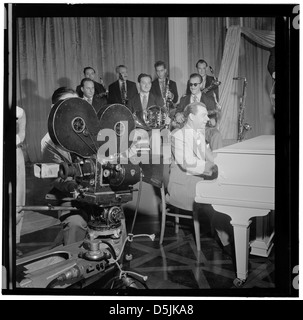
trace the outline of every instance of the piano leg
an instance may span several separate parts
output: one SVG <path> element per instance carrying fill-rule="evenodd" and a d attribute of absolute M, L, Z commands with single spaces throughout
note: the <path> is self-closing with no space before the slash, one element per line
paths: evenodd
<path fill-rule="evenodd" d="M 275 227 L 274 229 L 274 211 L 271 211 L 267 216 L 261 217 L 257 217 L 256 220 L 256 234 L 255 239 L 251 242 L 250 247 L 251 245 L 251 250 L 250 254 L 264 257 L 268 257 L 271 251 L 274 244 L 273 241 Z"/>
<path fill-rule="evenodd" d="M 246 280 L 248 275 L 248 265 L 249 243 L 249 234 L 251 221 L 249 220 L 253 217 L 259 217 L 264 216 L 268 214 L 268 210 L 266 209 L 247 208 L 241 207 L 217 205 L 212 205 L 216 211 L 222 212 L 230 216 L 232 219 L 230 223 L 232 224 L 234 232 L 235 251 L 236 259 L 236 274 L 237 278 L 235 279 L 234 284 L 238 287 L 242 286 Z"/>
<path fill-rule="evenodd" d="M 231 223 L 233 227 L 234 231 L 235 246 L 236 264 L 236 272 L 237 278 L 244 282 L 246 280 L 248 273 L 248 255 L 249 237 L 250 225 L 251 221 L 247 221 L 247 223 L 245 224 L 238 224 L 233 222 L 233 220 L 232 219 Z"/>

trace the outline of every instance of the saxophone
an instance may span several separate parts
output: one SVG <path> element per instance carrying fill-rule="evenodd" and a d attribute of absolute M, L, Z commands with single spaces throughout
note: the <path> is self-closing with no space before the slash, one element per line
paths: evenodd
<path fill-rule="evenodd" d="M 165 89 L 165 95 L 163 99 L 164 99 L 164 105 L 166 109 L 165 115 L 167 116 L 165 117 L 171 117 L 171 107 L 173 106 L 173 102 L 172 101 L 174 97 L 173 93 L 169 91 L 171 90 L 169 88 L 170 80 L 167 74 L 166 86 Z M 165 127 L 168 128 L 171 126 L 165 123 Z M 169 94 L 170 92 L 170 96 Z"/>
<path fill-rule="evenodd" d="M 238 119 L 238 134 L 237 141 L 239 142 L 243 141 L 247 132 L 248 131 L 252 129 L 252 128 L 248 123 L 244 123 L 244 113 L 245 109 L 247 85 L 247 81 L 245 77 L 237 77 L 232 79 L 236 80 L 240 80 L 242 79 L 244 80 L 243 87 L 242 97 L 241 97 L 239 110 Z"/>
<path fill-rule="evenodd" d="M 164 104 L 167 108 L 168 109 L 169 109 L 171 104 L 172 104 L 172 101 L 174 97 L 173 93 L 171 92 L 170 91 L 169 84 L 170 86 L 170 80 L 167 74 L 166 83 L 165 90 L 165 94 L 163 100 L 164 98 Z M 169 95 L 170 92 L 170 97 Z"/>
<path fill-rule="evenodd" d="M 201 90 L 202 93 L 206 93 L 211 91 L 212 93 L 213 98 L 216 106 L 214 110 L 209 110 L 208 115 L 208 116 L 210 119 L 207 124 L 207 127 L 216 127 L 216 126 L 221 114 L 222 107 L 218 102 L 218 98 L 215 92 L 215 89 L 217 89 L 221 83 L 215 75 L 213 69 L 210 65 L 209 68 L 213 76 L 213 79 L 210 85 L 210 86 L 207 87 Z"/>

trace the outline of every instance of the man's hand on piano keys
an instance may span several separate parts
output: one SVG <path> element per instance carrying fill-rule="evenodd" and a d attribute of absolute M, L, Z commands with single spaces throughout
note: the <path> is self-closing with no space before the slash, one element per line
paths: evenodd
<path fill-rule="evenodd" d="M 204 180 L 213 180 L 217 178 L 218 176 L 218 169 L 217 165 L 212 162 L 206 161 L 205 169 L 201 176 Z"/>

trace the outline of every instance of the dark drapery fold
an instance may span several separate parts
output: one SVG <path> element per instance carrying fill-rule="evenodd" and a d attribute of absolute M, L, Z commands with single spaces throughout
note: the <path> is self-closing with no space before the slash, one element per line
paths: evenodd
<path fill-rule="evenodd" d="M 220 68 L 223 53 L 225 36 L 226 31 L 225 28 L 225 18 L 221 17 L 189 17 L 188 20 L 188 66 L 189 74 L 196 72 L 196 63 L 199 59 L 203 59 L 207 61 L 210 66 L 214 69 L 216 76 L 218 76 Z"/>
<path fill-rule="evenodd" d="M 91 66 L 96 70 L 97 82 L 101 76 L 107 88 L 111 82 L 116 81 L 115 67 L 120 64 L 125 64 L 128 68 L 129 79 L 136 82 L 139 74 L 145 72 L 154 75 L 154 62 L 161 59 L 168 62 L 168 18 L 160 18 L 144 17 L 140 18 L 124 17 L 114 17 L 90 18 L 84 17 L 60 18 L 45 17 L 47 18 L 18 18 L 17 23 L 17 102 L 19 106 L 23 107 L 27 115 L 27 128 L 25 146 L 26 159 L 31 162 L 37 162 L 41 160 L 40 143 L 41 139 L 47 131 L 47 119 L 51 104 L 51 96 L 54 90 L 61 86 L 67 86 L 75 89 L 83 77 L 83 67 Z"/>
<path fill-rule="evenodd" d="M 247 138 L 253 137 L 264 134 L 275 134 L 275 127 L 273 114 L 273 110 L 270 99 L 270 92 L 272 87 L 273 81 L 267 68 L 270 52 L 270 48 L 274 46 L 275 40 L 275 36 L 274 31 L 262 30 L 258 30 L 250 28 L 241 28 L 242 32 L 245 36 L 241 37 L 239 61 L 239 75 L 245 76 L 247 79 L 247 101 L 245 111 L 245 121 L 251 125 L 252 130 L 247 133 Z M 241 93 L 242 87 L 241 88 L 242 83 L 239 83 L 238 92 Z"/>
<path fill-rule="evenodd" d="M 188 66 L 189 74 L 196 71 L 195 64 L 200 59 L 205 59 L 212 67 L 222 83 L 219 88 L 220 103 L 222 106 L 222 116 L 219 127 L 224 139 L 236 140 L 237 132 L 237 121 L 239 100 L 242 93 L 242 83 L 236 84 L 232 78 L 241 75 L 247 77 L 248 81 L 247 96 L 246 100 L 247 108 L 246 114 L 247 122 L 250 123 L 253 129 L 248 133 L 247 137 L 252 137 L 264 134 L 274 134 L 274 120 L 269 97 L 269 93 L 272 82 L 266 66 L 269 57 L 269 53 L 266 49 L 274 46 L 274 39 L 275 17 L 247 17 L 241 18 L 243 27 L 237 26 L 229 28 L 229 37 L 226 44 L 226 19 L 222 17 L 210 18 L 212 17 L 193 17 L 188 19 Z M 240 18 L 235 19 L 239 22 Z"/>
<path fill-rule="evenodd" d="M 267 70 L 267 65 L 269 53 L 266 49 L 274 47 L 275 39 L 275 32 L 270 30 L 259 30 L 251 28 L 236 26 L 231 26 L 228 30 L 226 38 L 219 78 L 222 82 L 221 88 L 220 103 L 222 106 L 222 115 L 218 125 L 224 139 L 236 139 L 238 127 L 238 106 L 242 93 L 243 83 L 237 83 L 233 78 L 238 76 L 246 78 L 248 85 L 246 90 L 245 109 L 245 120 L 252 126 L 253 130 L 249 132 L 247 137 L 252 137 L 264 134 L 274 134 L 274 121 L 269 96 L 268 83 L 270 76 Z M 249 41 L 244 39 L 241 34 L 245 35 Z"/>

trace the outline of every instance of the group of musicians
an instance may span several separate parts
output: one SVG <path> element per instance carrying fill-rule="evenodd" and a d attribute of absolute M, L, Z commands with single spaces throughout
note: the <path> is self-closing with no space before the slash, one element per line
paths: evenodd
<path fill-rule="evenodd" d="M 168 196 L 170 203 L 182 209 L 191 211 L 193 208 L 196 182 L 210 176 L 215 167 L 212 150 L 222 147 L 222 138 L 210 114 L 218 108 L 218 87 L 213 85 L 215 78 L 206 74 L 208 63 L 204 60 L 199 60 L 196 65 L 197 73 L 190 75 L 187 88 L 187 94 L 182 96 L 178 105 L 179 97 L 176 82 L 168 78 L 166 63 L 158 60 L 154 65 L 157 77 L 154 81 L 149 74 L 141 73 L 138 77 L 138 85 L 128 79 L 127 68 L 124 64 L 116 67 L 117 80 L 110 84 L 107 91 L 102 80 L 100 84 L 95 79 L 96 73 L 92 67 L 83 68 L 84 77 L 76 90 L 63 87 L 56 89 L 52 97 L 52 104 L 70 97 L 81 97 L 93 106 L 99 117 L 109 104 L 123 104 L 141 119 L 145 120 L 147 109 L 151 106 L 158 106 L 169 109 L 165 121 L 170 127 L 178 129 L 172 131 L 171 149 L 172 159 L 168 187 Z M 64 244 L 66 245 L 83 240 L 86 233 L 87 223 L 89 218 L 85 212 L 74 212 L 62 211 L 60 219 L 63 225 L 64 237 Z M 210 206 L 203 206 L 205 214 L 209 215 L 212 225 L 217 232 L 217 237 L 228 253 L 232 253 L 231 246 L 232 236 L 228 219 L 222 219 L 222 215 L 218 215 Z M 63 181 L 59 177 L 54 184 L 54 187 L 63 192 L 70 193 L 76 185 L 71 181 Z M 41 147 L 42 155 L 46 152 L 48 146 L 59 147 L 54 145 L 48 133 L 41 140 Z M 59 150 L 66 158 L 74 155 L 66 155 L 66 150 Z"/>
<path fill-rule="evenodd" d="M 217 118 L 220 108 L 218 103 L 219 99 L 218 85 L 215 85 L 215 77 L 207 74 L 208 63 L 201 58 L 196 64 L 197 73 L 193 73 L 190 77 L 187 84 L 186 94 L 179 99 L 176 81 L 169 79 L 166 64 L 162 61 L 158 61 L 154 64 L 155 72 L 157 76 L 155 80 L 148 74 L 142 73 L 138 76 L 137 83 L 128 80 L 127 66 L 123 65 L 116 66 L 117 80 L 110 84 L 107 91 L 101 78 L 101 83 L 95 82 L 95 70 L 91 67 L 87 67 L 83 69 L 84 77 L 80 84 L 76 89 L 77 94 L 91 104 L 94 108 L 97 114 L 102 114 L 107 105 L 116 103 L 125 105 L 143 121 L 148 108 L 154 105 L 167 108 L 168 113 L 172 122 L 170 127 L 175 128 L 184 124 L 183 112 L 185 107 L 190 103 L 197 101 L 204 103 L 210 116 L 206 129 L 206 141 L 212 150 L 222 147 L 222 137 L 216 126 Z M 190 79 L 194 79 L 194 85 L 190 85 Z"/>
<path fill-rule="evenodd" d="M 158 60 L 154 65 L 157 77 L 154 81 L 149 74 L 141 73 L 138 77 L 138 85 L 128 79 L 127 68 L 124 64 L 116 67 L 117 80 L 110 84 L 107 91 L 103 82 L 99 83 L 95 81 L 95 70 L 91 67 L 85 67 L 84 72 L 84 77 L 74 93 L 68 88 L 58 88 L 53 95 L 53 104 L 68 97 L 77 96 L 81 97 L 91 104 L 99 117 L 109 104 L 123 104 L 144 123 L 148 107 L 155 106 L 163 107 L 170 111 L 166 114 L 165 123 L 178 130 L 172 130 L 171 143 L 172 148 L 171 152 L 172 158 L 170 169 L 167 200 L 172 204 L 184 210 L 192 211 L 194 206 L 195 186 L 197 181 L 210 177 L 215 170 L 214 159 L 212 150 L 222 147 L 222 138 L 210 116 L 211 112 L 218 109 L 218 86 L 213 85 L 215 78 L 206 74 L 208 63 L 204 60 L 199 60 L 196 65 L 198 72 L 191 75 L 188 82 L 187 94 L 182 96 L 178 105 L 179 97 L 176 82 L 168 78 L 166 63 Z M 62 211 L 60 218 L 62 222 L 64 234 L 64 244 L 69 244 L 83 240 L 86 232 L 86 226 L 89 218 L 85 212 L 72 212 Z M 224 247 L 226 252 L 231 253 L 231 227 L 226 216 L 222 217 L 213 210 L 211 206 L 204 205 L 201 209 L 209 218 L 219 241 Z M 63 192 L 68 193 L 73 186 L 72 181 L 63 181 L 59 177 L 53 186 Z M 48 134 L 42 140 L 42 152 L 46 151 L 46 145 L 52 144 Z"/>
<path fill-rule="evenodd" d="M 214 156 L 213 151 L 223 146 L 222 137 L 216 126 L 217 116 L 220 111 L 218 86 L 220 82 L 213 76 L 207 75 L 207 69 L 214 73 L 205 60 L 201 59 L 196 62 L 197 72 L 190 75 L 187 85 L 186 94 L 179 99 L 176 82 L 169 78 L 165 62 L 159 60 L 154 64 L 155 72 L 157 76 L 155 80 L 148 74 L 142 73 L 138 76 L 137 83 L 128 80 L 127 66 L 119 64 L 116 68 L 117 80 L 109 85 L 107 91 L 101 77 L 101 83 L 95 81 L 96 72 L 91 66 L 83 69 L 84 77 L 75 90 L 65 87 L 57 88 L 52 97 L 52 105 L 61 100 L 72 97 L 80 97 L 91 104 L 99 118 L 107 106 L 113 104 L 123 104 L 135 115 L 144 122 L 149 107 L 154 106 L 164 107 L 168 113 L 164 122 L 170 126 L 171 132 L 171 160 L 167 193 L 167 200 L 171 205 L 187 211 L 197 210 L 202 214 L 207 215 L 213 228 L 215 238 L 225 253 L 234 258 L 233 230 L 228 216 L 214 210 L 211 205 L 197 205 L 194 200 L 196 184 L 201 180 L 216 176 L 218 169 L 214 163 Z M 64 244 L 66 245 L 83 240 L 86 234 L 89 216 L 83 210 L 72 212 L 62 210 L 60 219 L 63 225 L 64 237 Z M 77 187 L 75 183 L 58 178 L 54 184 L 55 189 L 67 194 L 71 192 Z M 41 140 L 41 150 L 44 155 L 48 146 L 53 145 L 54 149 L 60 147 L 54 145 L 48 133 Z M 268 64 L 268 69 L 275 80 L 274 62 Z M 17 243 L 20 242 L 20 224 L 17 228 Z M 66 157 L 74 157 L 63 150 L 59 150 Z M 17 212 L 17 225 L 21 219 L 21 212 Z M 24 199 L 17 200 L 17 205 L 24 205 Z M 269 61 L 274 61 L 274 52 Z"/>

